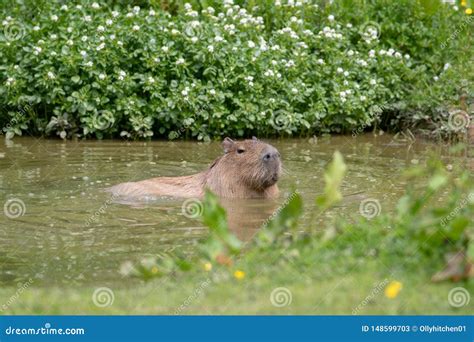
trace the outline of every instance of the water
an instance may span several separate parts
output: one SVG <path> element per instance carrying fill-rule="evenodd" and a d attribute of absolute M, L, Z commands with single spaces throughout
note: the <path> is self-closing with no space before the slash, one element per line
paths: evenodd
<path fill-rule="evenodd" d="M 138 180 L 159 176 L 175 176 L 196 173 L 206 168 L 222 151 L 219 143 L 176 142 L 72 141 L 47 140 L 30 138 L 17 138 L 8 142 L 3 140 L 0 146 L 0 198 L 4 211 L 0 218 L 0 285 L 10 285 L 31 278 L 35 279 L 35 285 L 119 284 L 129 280 L 123 279 L 118 271 L 123 261 L 133 261 L 174 248 L 193 253 L 196 241 L 207 234 L 199 219 L 182 214 L 183 199 L 163 199 L 136 203 L 111 201 L 110 196 L 102 190 L 108 186 L 125 181 Z M 279 183 L 282 195 L 278 202 L 256 200 L 227 202 L 231 227 L 242 240 L 250 239 L 253 234 L 295 188 L 304 198 L 306 213 L 300 229 L 318 229 L 317 223 L 308 220 L 314 199 L 323 189 L 323 169 L 336 149 L 342 152 L 349 167 L 343 186 L 344 201 L 328 215 L 343 215 L 349 217 L 360 217 L 359 208 L 362 199 L 376 199 L 382 211 L 390 211 L 404 190 L 404 183 L 400 174 L 407 166 L 423 162 L 432 152 L 442 154 L 449 161 L 446 147 L 423 141 L 409 142 L 386 135 L 376 136 L 367 134 L 355 138 L 340 136 L 331 138 L 278 140 L 268 141 L 281 151 L 285 173 Z"/>

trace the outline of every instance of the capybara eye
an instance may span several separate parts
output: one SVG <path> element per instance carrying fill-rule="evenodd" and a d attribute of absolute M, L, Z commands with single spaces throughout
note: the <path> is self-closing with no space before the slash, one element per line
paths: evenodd
<path fill-rule="evenodd" d="M 240 154 L 244 153 L 246 151 L 243 149 L 239 148 L 238 150 L 237 148 L 237 153 Z"/>

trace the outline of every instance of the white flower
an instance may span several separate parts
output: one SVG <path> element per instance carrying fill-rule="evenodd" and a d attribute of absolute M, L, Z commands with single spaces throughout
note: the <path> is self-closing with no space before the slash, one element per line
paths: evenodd
<path fill-rule="evenodd" d="M 117 11 L 112 11 L 111 13 L 114 18 L 119 16 L 119 12 Z"/>
<path fill-rule="evenodd" d="M 433 77 L 434 81 L 438 81 L 439 79 L 439 77 L 437 76 L 435 76 Z"/>
<path fill-rule="evenodd" d="M 156 13 L 155 12 L 153 9 L 150 9 L 149 14 L 149 16 L 155 16 Z"/>
<path fill-rule="evenodd" d="M 15 79 L 11 77 L 8 77 L 6 83 L 8 84 L 6 85 L 10 85 L 14 83 L 15 83 Z"/>
<path fill-rule="evenodd" d="M 211 45 L 210 44 L 207 48 L 209 52 L 214 52 L 214 47 Z"/>
<path fill-rule="evenodd" d="M 68 27 L 67 30 L 68 33 L 72 33 L 73 32 L 73 28 L 72 27 Z"/>
<path fill-rule="evenodd" d="M 298 93 L 298 89 L 293 87 L 291 90 L 291 91 L 293 94 L 297 94 Z"/>
<path fill-rule="evenodd" d="M 339 94 L 341 98 L 345 98 L 346 96 L 346 92 L 345 91 L 341 91 Z"/>
<path fill-rule="evenodd" d="M 101 25 L 97 27 L 97 31 L 100 32 L 104 32 L 105 30 L 105 28 Z"/>
<path fill-rule="evenodd" d="M 334 21 L 335 18 L 334 15 L 329 15 L 328 18 L 329 21 Z"/>
<path fill-rule="evenodd" d="M 401 58 L 402 57 L 401 53 L 397 52 L 393 55 L 397 58 Z"/>
<path fill-rule="evenodd" d="M 111 24 L 112 26 L 113 22 L 111 19 L 107 19 L 106 21 L 106 25 L 110 26 Z"/>
<path fill-rule="evenodd" d="M 105 46 L 105 43 L 101 43 L 101 44 L 97 46 L 96 50 L 98 51 L 102 50 Z"/>
<path fill-rule="evenodd" d="M 133 8 L 133 12 L 137 14 L 140 12 L 140 7 L 138 6 L 134 6 Z"/>
<path fill-rule="evenodd" d="M 369 56 L 372 57 L 376 56 L 375 55 L 375 50 L 370 50 L 369 52 Z"/>
<path fill-rule="evenodd" d="M 169 47 L 168 46 L 164 46 L 161 48 L 164 53 L 165 51 L 165 53 L 169 51 Z"/>
<path fill-rule="evenodd" d="M 140 26 L 136 25 L 135 24 L 132 28 L 133 31 L 139 31 L 140 30 Z"/>
<path fill-rule="evenodd" d="M 184 64 L 185 62 L 185 61 L 181 56 L 176 62 L 177 65 Z"/>
<path fill-rule="evenodd" d="M 253 87 L 254 83 L 252 81 L 248 83 L 250 87 Z"/>
<path fill-rule="evenodd" d="M 40 27 L 38 26 L 34 26 L 33 29 L 35 31 L 39 31 L 40 29 Z"/>
<path fill-rule="evenodd" d="M 152 84 L 153 83 L 155 82 L 154 78 L 150 76 L 148 79 L 148 82 Z"/>
<path fill-rule="evenodd" d="M 119 46 L 123 46 L 123 42 L 121 41 L 117 41 L 117 43 Z"/>
<path fill-rule="evenodd" d="M 48 78 L 51 79 L 55 79 L 55 74 L 53 72 L 49 71 L 47 74 Z"/>
<path fill-rule="evenodd" d="M 50 38 L 53 40 L 57 39 L 57 35 L 55 34 L 51 34 Z"/>
<path fill-rule="evenodd" d="M 324 60 L 323 59 L 319 59 L 318 58 L 317 63 L 322 65 L 325 64 Z"/>
<path fill-rule="evenodd" d="M 69 39 L 68 41 L 67 39 L 67 44 L 72 46 L 74 44 L 73 40 Z"/>
<path fill-rule="evenodd" d="M 83 50 L 81 51 L 80 52 L 80 53 L 82 57 L 86 57 L 87 56 L 87 52 Z"/>
<path fill-rule="evenodd" d="M 104 41 L 105 39 L 105 37 L 104 36 L 100 36 L 99 39 L 100 41 Z"/>
<path fill-rule="evenodd" d="M 275 75 L 274 71 L 273 71 L 269 69 L 263 74 L 268 77 L 275 76 Z"/>
<path fill-rule="evenodd" d="M 246 80 L 250 82 L 254 80 L 253 76 L 246 76 L 245 79 Z"/>
<path fill-rule="evenodd" d="M 213 89 L 210 89 L 209 93 L 212 95 L 215 95 L 216 93 L 217 92 Z"/>
<path fill-rule="evenodd" d="M 336 71 L 338 72 L 336 73 L 343 73 L 344 71 L 342 68 L 338 67 Z"/>
<path fill-rule="evenodd" d="M 350 23 L 349 23 L 345 26 L 348 28 L 352 28 L 354 26 Z"/>
<path fill-rule="evenodd" d="M 387 54 L 388 56 L 392 56 L 394 54 L 395 50 L 391 48 L 387 51 Z"/>
<path fill-rule="evenodd" d="M 76 9 L 81 10 L 82 9 L 82 5 L 76 5 Z"/>
<path fill-rule="evenodd" d="M 123 81 L 126 75 L 126 71 L 125 73 L 123 70 L 120 70 L 118 74 L 119 74 L 118 79 L 122 81 L 122 79 Z"/>
<path fill-rule="evenodd" d="M 183 96 L 187 96 L 189 93 L 189 89 L 188 87 L 184 87 L 186 88 L 182 90 L 181 93 Z"/>
<path fill-rule="evenodd" d="M 133 17 L 135 15 L 131 12 L 128 12 L 126 15 L 127 18 Z"/>
<path fill-rule="evenodd" d="M 67 5 L 63 5 L 62 7 L 61 5 L 61 10 L 66 11 L 68 10 L 68 6 Z"/>
<path fill-rule="evenodd" d="M 52 21 L 57 21 L 58 20 L 58 16 L 56 15 L 52 15 L 51 18 Z"/>
<path fill-rule="evenodd" d="M 349 76 L 349 72 L 348 71 L 344 71 L 343 75 L 346 77 Z"/>
<path fill-rule="evenodd" d="M 347 52 L 348 56 L 353 56 L 354 55 L 354 51 L 352 50 L 350 50 Z"/>
<path fill-rule="evenodd" d="M 458 6 L 454 6 L 452 7 L 454 11 L 458 11 L 459 9 L 459 7 Z"/>
<path fill-rule="evenodd" d="M 224 40 L 221 36 L 217 36 L 213 39 L 217 42 L 220 42 Z"/>
<path fill-rule="evenodd" d="M 116 37 L 115 34 L 112 34 L 108 37 L 112 40 L 115 40 Z"/>
<path fill-rule="evenodd" d="M 386 51 L 382 49 L 379 51 L 380 56 L 381 55 L 385 55 L 386 53 Z"/>
<path fill-rule="evenodd" d="M 362 95 L 361 97 L 360 95 L 360 100 L 362 101 L 366 101 L 366 96 Z"/>
<path fill-rule="evenodd" d="M 99 9 L 100 7 L 100 6 L 97 2 L 93 2 L 95 3 L 92 3 L 91 7 L 95 9 Z"/>
<path fill-rule="evenodd" d="M 369 83 L 371 84 L 369 85 L 376 85 L 377 83 L 375 79 L 371 79 Z"/>
<path fill-rule="evenodd" d="M 184 8 L 187 12 L 188 11 L 192 10 L 192 5 L 188 3 L 186 3 L 184 4 Z"/>
<path fill-rule="evenodd" d="M 198 38 L 194 36 L 194 37 L 191 38 L 191 42 L 196 43 L 198 40 Z"/>
<path fill-rule="evenodd" d="M 409 58 L 410 60 L 410 55 L 406 54 L 405 53 L 404 58 L 408 60 Z"/>
<path fill-rule="evenodd" d="M 451 65 L 449 64 L 451 63 L 446 63 L 443 68 L 443 70 L 445 70 L 449 69 Z"/>
<path fill-rule="evenodd" d="M 42 52 L 42 48 L 40 47 L 34 47 L 34 54 L 37 55 Z"/>
<path fill-rule="evenodd" d="M 106 75 L 102 73 L 101 73 L 98 75 L 99 79 L 104 80 L 106 77 Z"/>
<path fill-rule="evenodd" d="M 211 14 L 211 15 L 215 13 L 215 9 L 212 7 L 208 7 L 207 9 L 207 13 Z"/>
<path fill-rule="evenodd" d="M 173 29 L 171 31 L 172 36 L 173 35 L 177 35 L 181 32 L 179 30 Z"/>
<path fill-rule="evenodd" d="M 89 22 L 93 21 L 92 20 L 92 17 L 88 15 L 87 14 L 84 18 L 84 21 Z"/>
<path fill-rule="evenodd" d="M 273 45 L 273 47 L 272 45 L 270 49 L 273 51 L 277 51 L 280 50 L 280 46 L 278 45 Z"/>
<path fill-rule="evenodd" d="M 248 47 L 250 48 L 254 48 L 256 46 L 254 42 L 253 41 L 249 41 L 248 43 Z"/>

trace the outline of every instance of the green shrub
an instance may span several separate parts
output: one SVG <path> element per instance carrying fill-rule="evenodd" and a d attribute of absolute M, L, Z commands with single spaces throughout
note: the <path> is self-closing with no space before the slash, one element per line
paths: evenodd
<path fill-rule="evenodd" d="M 379 122 L 382 113 L 399 114 L 390 118 L 390 125 L 397 125 L 401 110 L 406 112 L 423 104 L 427 113 L 439 104 L 439 99 L 453 100 L 457 89 L 443 70 L 446 58 L 457 54 L 459 36 L 449 41 L 454 51 L 437 56 L 430 44 L 442 41 L 450 27 L 429 27 L 430 23 L 406 18 L 410 13 L 419 15 L 418 5 L 405 6 L 412 1 L 383 1 L 371 3 L 360 2 L 359 11 L 351 15 L 340 1 L 328 6 L 311 1 L 246 2 L 240 6 L 228 1 L 208 7 L 199 3 L 200 13 L 188 5 L 178 6 L 174 1 L 175 15 L 161 10 L 161 6 L 127 8 L 84 1 L 82 5 L 43 4 L 38 16 L 7 17 L 8 9 L 2 8 L 4 33 L 0 43 L 0 104 L 4 109 L 0 115 L 0 124 L 9 137 L 27 130 L 32 134 L 58 135 L 62 137 L 160 137 L 177 138 L 182 136 L 203 139 L 224 135 L 247 136 L 252 134 L 262 136 L 289 134 L 307 135 L 332 132 L 358 132 Z M 444 25 L 457 23 L 465 16 L 444 5 L 436 10 L 436 19 Z M 365 18 L 362 13 L 376 13 L 381 3 L 391 3 L 390 13 L 400 12 L 403 17 L 391 18 L 382 10 L 379 18 Z M 406 102 L 422 92 L 424 101 Z M 440 88 L 435 90 L 436 77 Z"/>

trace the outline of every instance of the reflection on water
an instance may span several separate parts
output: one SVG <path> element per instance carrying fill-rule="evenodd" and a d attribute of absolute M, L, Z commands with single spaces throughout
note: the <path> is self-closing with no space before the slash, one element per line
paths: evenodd
<path fill-rule="evenodd" d="M 1 204 L 5 207 L 0 219 L 0 284 L 11 284 L 31 277 L 36 280 L 35 285 L 48 285 L 125 282 L 118 273 L 120 264 L 128 260 L 135 260 L 177 247 L 193 254 L 193 244 L 207 233 L 199 219 L 182 212 L 183 199 L 159 199 L 138 203 L 125 203 L 113 200 L 102 190 L 111 185 L 125 181 L 138 180 L 159 176 L 175 176 L 196 173 L 206 168 L 221 152 L 220 143 L 172 142 L 155 141 L 150 142 L 96 141 L 72 142 L 26 138 L 18 138 L 0 145 L 0 174 Z M 336 149 L 342 152 L 349 167 L 348 173 L 343 185 L 344 200 L 337 209 L 326 215 L 359 215 L 359 205 L 365 199 L 377 199 L 382 211 L 390 211 L 403 190 L 400 171 L 410 165 L 423 162 L 433 150 L 449 158 L 445 147 L 425 142 L 407 143 L 386 135 L 377 137 L 365 135 L 355 138 L 342 136 L 315 140 L 285 140 L 269 141 L 281 151 L 285 172 L 280 182 L 282 195 L 279 201 L 226 201 L 222 203 L 228 210 L 230 228 L 242 239 L 247 241 L 293 190 L 297 189 L 303 195 L 306 211 L 301 229 L 318 229 L 318 222 L 307 222 L 315 197 L 323 187 L 322 171 Z M 11 205 L 17 199 L 16 208 Z"/>

